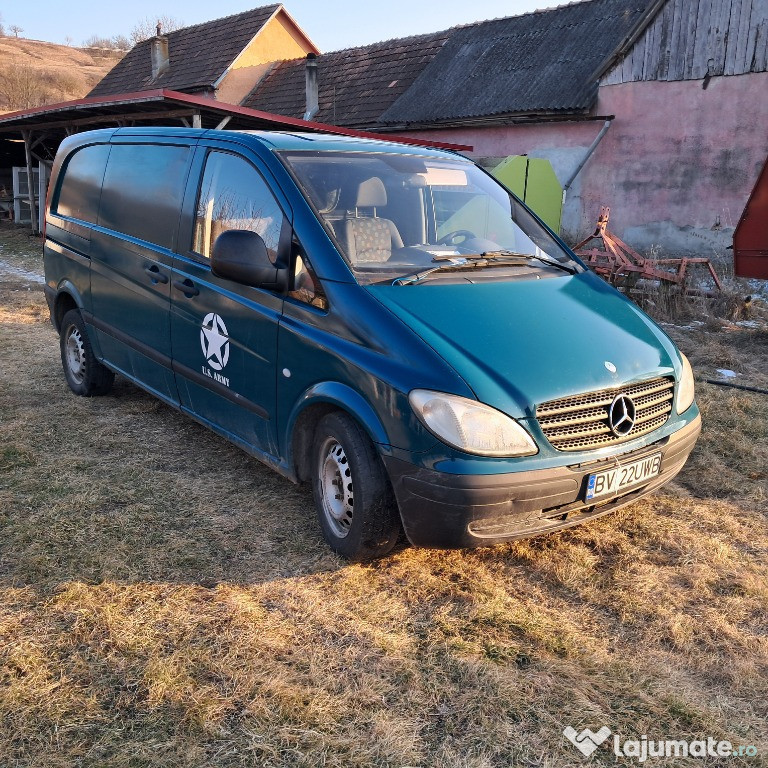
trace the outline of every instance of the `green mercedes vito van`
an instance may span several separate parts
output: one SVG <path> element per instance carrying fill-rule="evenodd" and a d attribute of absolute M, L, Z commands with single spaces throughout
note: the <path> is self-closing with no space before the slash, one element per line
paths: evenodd
<path fill-rule="evenodd" d="M 295 482 L 310 482 L 322 532 L 332 548 L 353 561 L 379 557 L 394 547 L 402 529 L 414 546 L 475 547 L 569 527 L 607 513 L 662 486 L 681 469 L 701 430 L 690 365 L 663 331 L 635 305 L 595 275 L 508 190 L 460 154 L 397 143 L 315 134 L 123 127 L 78 134 L 62 143 L 53 168 L 45 232 L 46 294 L 68 384 L 78 396 L 104 395 L 118 373 L 228 439 Z"/>

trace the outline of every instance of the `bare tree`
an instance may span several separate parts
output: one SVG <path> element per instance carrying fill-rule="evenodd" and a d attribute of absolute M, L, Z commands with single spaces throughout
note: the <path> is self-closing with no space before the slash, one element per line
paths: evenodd
<path fill-rule="evenodd" d="M 0 14 L 0 37 L 4 37 L 5 35 L 5 31 L 2 22 L 2 14 Z"/>
<path fill-rule="evenodd" d="M 168 15 L 163 15 L 155 17 L 147 17 L 137 23 L 131 31 L 130 36 L 131 41 L 134 45 L 155 36 L 157 32 L 157 26 L 160 25 L 162 35 L 163 34 L 174 31 L 184 26 L 184 22 Z"/>
<path fill-rule="evenodd" d="M 73 38 L 69 35 L 68 35 L 64 37 L 64 44 L 69 47 L 71 47 L 72 46 L 74 42 Z"/>
<path fill-rule="evenodd" d="M 11 25 L 9 28 L 10 32 L 13 33 L 16 38 L 18 38 L 19 34 L 24 31 L 23 28 L 17 25 Z"/>
<path fill-rule="evenodd" d="M 83 42 L 83 46 L 87 48 L 107 49 L 121 51 L 126 51 L 130 49 L 131 45 L 127 38 L 121 34 L 110 38 L 93 35 Z"/>

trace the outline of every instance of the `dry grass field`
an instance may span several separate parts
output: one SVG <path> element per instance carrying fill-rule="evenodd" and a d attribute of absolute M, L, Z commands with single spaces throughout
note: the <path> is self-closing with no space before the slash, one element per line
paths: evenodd
<path fill-rule="evenodd" d="M 60 369 L 57 343 L 39 286 L 0 266 L 0 767 L 141 766 L 410 766 L 463 768 L 639 765 L 614 756 L 607 741 L 588 761 L 561 735 L 565 727 L 608 727 L 623 738 L 679 739 L 716 738 L 759 748 L 757 758 L 649 758 L 647 766 L 755 766 L 768 764 L 768 396 L 702 384 L 697 387 L 705 428 L 693 458 L 675 483 L 653 496 L 599 520 L 561 533 L 482 550 L 445 552 L 403 548 L 373 565 L 348 565 L 325 548 L 312 514 L 310 496 L 214 435 L 119 378 L 111 396 L 84 400 L 70 394 Z M 752 327 L 709 318 L 671 329 L 702 380 L 732 368 L 738 382 L 768 388 L 768 308 L 754 301 Z M 0 231 L 0 263 L 40 271 L 40 241 L 6 227 Z"/>
<path fill-rule="evenodd" d="M 102 49 L 80 48 L 9 36 L 0 38 L 0 113 L 47 103 L 52 103 L 82 98 L 115 66 L 122 54 Z"/>

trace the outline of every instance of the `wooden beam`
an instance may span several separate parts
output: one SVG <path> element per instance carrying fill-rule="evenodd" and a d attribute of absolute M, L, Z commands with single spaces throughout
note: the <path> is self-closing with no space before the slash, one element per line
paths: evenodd
<path fill-rule="evenodd" d="M 37 207 L 35 201 L 35 188 L 33 176 L 32 158 L 31 147 L 32 139 L 30 131 L 22 131 L 25 149 L 28 191 L 28 198 L 30 207 L 31 225 L 33 234 L 38 234 Z"/>
<path fill-rule="evenodd" d="M 49 168 L 52 168 L 53 162 L 52 160 L 44 158 L 33 152 L 31 153 L 32 157 L 45 165 Z"/>
<path fill-rule="evenodd" d="M 231 120 L 233 116 L 227 116 L 217 124 L 216 129 L 217 130 L 223 130 L 228 124 Z"/>
<path fill-rule="evenodd" d="M 31 145 L 30 149 L 32 150 L 33 149 L 44 142 L 47 137 L 47 133 L 42 133 L 39 137 L 32 142 Z"/>
<path fill-rule="evenodd" d="M 192 127 L 198 129 L 202 127 L 201 119 L 201 115 L 199 111 L 195 111 L 192 116 Z"/>
<path fill-rule="evenodd" d="M 178 118 L 184 116 L 189 117 L 193 113 L 188 109 L 181 109 L 153 113 L 139 114 L 127 114 L 105 115 L 46 123 L 35 127 L 40 130 L 61 129 L 66 130 L 73 127 L 96 124 L 117 123 L 122 120 L 149 120 Z M 25 129 L 15 128 L 0 128 L 0 133 L 23 133 Z"/>

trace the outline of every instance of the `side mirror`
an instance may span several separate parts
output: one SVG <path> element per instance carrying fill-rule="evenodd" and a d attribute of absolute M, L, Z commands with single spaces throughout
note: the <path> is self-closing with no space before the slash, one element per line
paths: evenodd
<path fill-rule="evenodd" d="M 283 290 L 288 276 L 288 270 L 277 266 L 270 261 L 265 243 L 258 233 L 248 230 L 229 230 L 219 234 L 214 243 L 211 256 L 211 267 L 214 275 L 243 284 L 273 290 Z"/>

